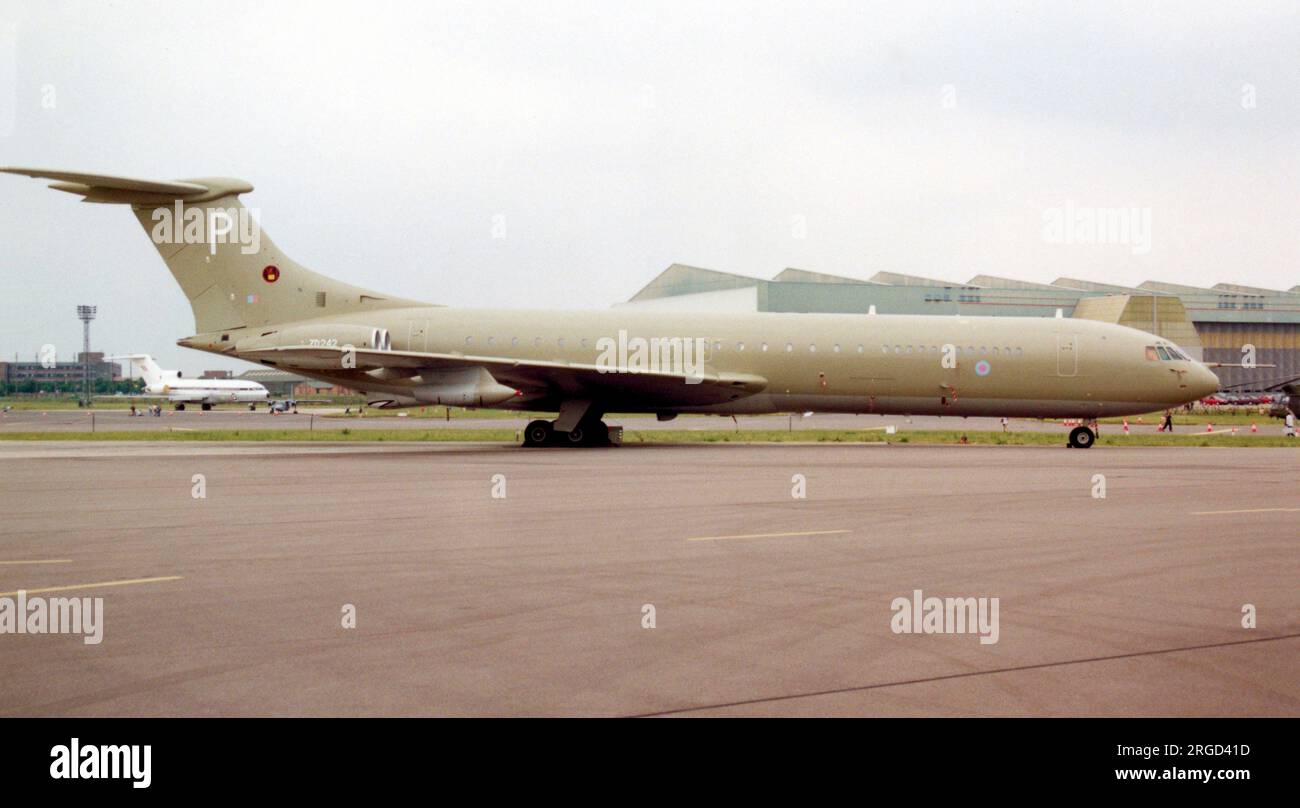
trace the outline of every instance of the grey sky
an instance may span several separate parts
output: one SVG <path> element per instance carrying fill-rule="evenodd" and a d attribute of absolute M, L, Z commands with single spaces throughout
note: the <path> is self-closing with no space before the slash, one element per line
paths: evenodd
<path fill-rule="evenodd" d="M 0 89 L 0 163 L 152 177 L 237 176 L 258 187 L 244 199 L 280 248 L 317 271 L 402 296 L 461 306 L 602 307 L 624 300 L 673 261 L 767 277 L 789 266 L 860 277 L 885 269 L 962 281 L 982 272 L 1047 282 L 1062 274 L 1127 285 L 1151 279 L 1198 285 L 1223 281 L 1278 288 L 1300 285 L 1296 251 L 1300 237 L 1300 13 L 1294 3 L 882 4 L 538 3 L 0 3 Z M 69 358 L 81 339 L 75 304 L 97 303 L 96 349 L 147 352 L 185 371 L 248 367 L 174 346 L 194 328 L 189 308 L 144 233 L 124 208 L 81 204 L 34 181 L 6 176 L 0 179 L 0 357 L 31 356 L 47 342 Z M 1128 244 L 1053 244 L 1044 238 L 1044 211 L 1066 206 L 1151 209 L 1151 250 L 1138 255 Z"/>

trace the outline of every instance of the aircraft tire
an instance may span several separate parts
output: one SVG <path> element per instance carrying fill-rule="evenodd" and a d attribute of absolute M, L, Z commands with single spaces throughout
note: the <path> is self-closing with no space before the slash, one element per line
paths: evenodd
<path fill-rule="evenodd" d="M 535 420 L 527 425 L 524 430 L 522 447 L 540 447 L 550 444 L 554 431 L 551 422 L 543 420 Z"/>
<path fill-rule="evenodd" d="M 1095 433 L 1088 427 L 1081 426 L 1073 429 L 1070 434 L 1069 439 L 1069 446 L 1072 448 L 1091 448 L 1096 439 Z"/>

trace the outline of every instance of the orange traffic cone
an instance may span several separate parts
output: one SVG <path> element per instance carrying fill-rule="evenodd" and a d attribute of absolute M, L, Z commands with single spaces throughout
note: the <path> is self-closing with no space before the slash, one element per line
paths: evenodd
<path fill-rule="evenodd" d="M 1126 435 L 1130 434 L 1130 430 L 1129 425 L 1126 419 L 1123 422 L 1123 433 Z"/>
<path fill-rule="evenodd" d="M 1207 432 L 1213 432 L 1213 427 L 1211 423 L 1207 423 Z"/>
<path fill-rule="evenodd" d="M 1252 422 L 1250 432 L 1252 433 L 1256 433 L 1258 432 L 1258 428 L 1256 423 Z"/>

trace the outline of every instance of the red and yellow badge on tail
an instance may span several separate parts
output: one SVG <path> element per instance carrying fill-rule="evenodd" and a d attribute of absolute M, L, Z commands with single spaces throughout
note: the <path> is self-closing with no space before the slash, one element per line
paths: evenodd
<path fill-rule="evenodd" d="M 278 267 L 274 265 L 269 265 L 264 268 L 262 272 L 262 276 L 265 282 L 270 283 L 274 283 L 280 278 L 280 271 Z"/>

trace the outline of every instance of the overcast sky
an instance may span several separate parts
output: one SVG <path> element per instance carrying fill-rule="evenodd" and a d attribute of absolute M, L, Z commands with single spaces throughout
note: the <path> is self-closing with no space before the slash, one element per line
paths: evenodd
<path fill-rule="evenodd" d="M 236 176 L 257 186 L 245 199 L 281 250 L 322 273 L 400 296 L 459 306 L 602 308 L 626 299 L 673 261 L 766 278 L 789 266 L 859 277 L 886 270 L 964 281 L 982 272 L 1044 282 L 1066 275 L 1132 286 L 1149 279 L 1207 286 L 1220 281 L 1279 288 L 1300 284 L 1300 16 L 1295 3 L 782 3 L 546 3 L 16 2 L 0 0 L 0 163 L 159 178 Z M 84 204 L 25 178 L 0 176 L 0 356 L 30 358 L 47 342 L 69 359 L 81 343 L 75 304 L 98 303 L 94 349 L 155 353 L 165 368 L 250 368 L 174 345 L 194 330 L 190 309 L 141 228 L 123 207 Z M 1066 208 L 1150 211 L 1150 250 L 1133 244 L 1060 243 L 1044 233 L 1052 211 Z"/>

